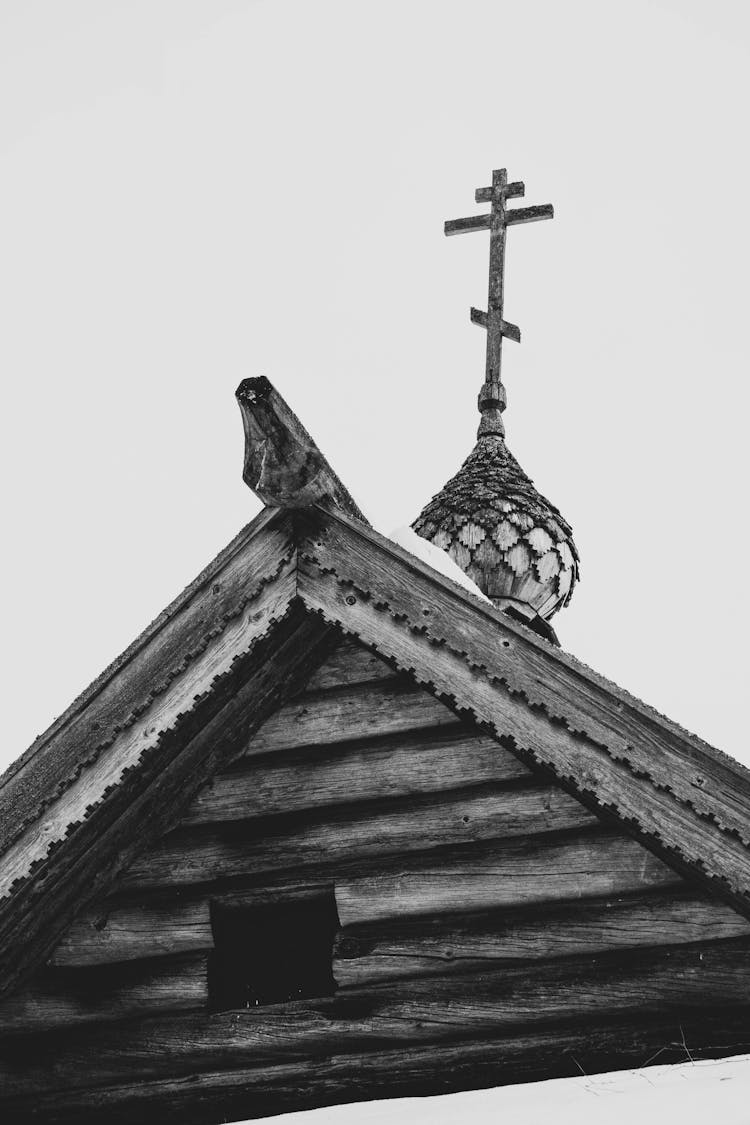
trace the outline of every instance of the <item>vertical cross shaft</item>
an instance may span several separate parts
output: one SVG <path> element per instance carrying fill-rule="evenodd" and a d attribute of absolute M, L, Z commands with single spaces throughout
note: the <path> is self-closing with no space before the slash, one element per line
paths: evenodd
<path fill-rule="evenodd" d="M 501 416 L 506 404 L 506 396 L 501 376 L 502 348 L 503 336 L 520 342 L 520 330 L 503 319 L 506 228 L 511 225 L 554 217 L 550 204 L 510 210 L 505 207 L 508 198 L 524 196 L 525 188 L 522 182 L 508 183 L 506 169 L 499 169 L 492 172 L 492 186 L 475 190 L 476 202 L 487 202 L 491 204 L 490 213 L 445 222 L 445 235 L 490 229 L 490 241 L 488 300 L 487 313 L 471 308 L 471 321 L 487 330 L 487 339 L 485 381 L 478 397 L 478 407 L 482 416 L 478 435 L 495 434 L 504 435 L 504 427 Z"/>
<path fill-rule="evenodd" d="M 492 193 L 490 223 L 490 242 L 487 323 L 487 338 L 485 384 L 501 383 L 502 344 L 503 337 L 502 324 L 504 289 L 505 247 L 505 202 L 504 189 L 507 184 L 507 173 L 504 168 L 492 172 Z"/>

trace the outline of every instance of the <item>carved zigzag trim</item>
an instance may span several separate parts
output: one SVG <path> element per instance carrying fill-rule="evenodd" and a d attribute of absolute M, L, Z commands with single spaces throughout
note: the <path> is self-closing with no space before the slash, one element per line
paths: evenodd
<path fill-rule="evenodd" d="M 229 674 L 237 660 L 246 656 L 288 612 L 296 591 L 296 553 L 292 548 L 280 560 L 274 572 L 263 577 L 237 607 L 207 632 L 190 654 L 183 655 L 180 664 L 170 670 L 123 724 L 113 728 L 109 734 L 59 787 L 3 855 L 0 867 L 0 899 L 6 897 L 82 822 L 90 815 L 141 761 L 145 754 L 158 750 L 162 737 L 195 708 L 208 691 L 223 677 Z M 43 810 L 48 814 L 40 820 Z"/>
<path fill-rule="evenodd" d="M 550 771 L 562 784 L 580 795 L 590 806 L 612 815 L 687 867 L 700 870 L 717 885 L 750 905 L 750 851 L 741 832 L 720 822 L 714 813 L 680 796 L 630 759 L 626 752 L 617 752 L 563 715 L 552 713 L 545 702 L 471 658 L 471 654 L 452 645 L 426 620 L 417 622 L 387 603 L 379 594 L 320 562 L 311 552 L 300 556 L 300 595 L 307 607 L 359 639 L 458 711 L 464 712 L 503 740 L 510 740 L 517 754 L 529 763 Z M 442 672 L 438 661 L 430 660 L 429 651 L 439 650 L 451 660 L 450 672 Z M 497 706 L 488 705 L 486 684 L 502 690 Z M 413 637 L 421 637 L 428 649 L 421 658 Z M 650 798 L 643 801 L 643 782 L 649 787 Z M 547 720 L 540 725 L 534 714 Z"/>

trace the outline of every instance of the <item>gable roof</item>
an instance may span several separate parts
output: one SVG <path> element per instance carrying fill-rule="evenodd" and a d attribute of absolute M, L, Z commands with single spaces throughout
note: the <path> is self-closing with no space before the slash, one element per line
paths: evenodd
<path fill-rule="evenodd" d="M 750 917 L 750 771 L 604 679 L 521 624 L 461 588 L 368 527 L 351 505 L 344 512 L 331 504 L 337 478 L 314 446 L 295 457 L 275 429 L 256 467 L 266 480 L 290 463 L 304 484 L 304 510 L 266 508 L 0 779 L 0 946 L 4 951 L 0 988 L 8 988 L 43 958 L 76 912 L 115 880 L 131 860 L 175 823 L 184 807 L 213 772 L 242 748 L 263 720 L 302 684 L 343 632 L 352 635 L 460 713 L 470 717 L 534 768 L 542 769 L 596 813 L 619 824 L 679 870 L 701 881 Z"/>

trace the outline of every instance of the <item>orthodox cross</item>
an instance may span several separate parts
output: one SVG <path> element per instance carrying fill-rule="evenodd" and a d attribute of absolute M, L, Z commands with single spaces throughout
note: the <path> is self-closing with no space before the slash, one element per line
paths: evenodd
<path fill-rule="evenodd" d="M 506 228 L 511 225 L 552 218 L 554 208 L 549 204 L 507 210 L 506 205 L 507 199 L 524 196 L 526 186 L 521 182 L 508 183 L 506 168 L 492 172 L 492 186 L 475 190 L 475 202 L 490 202 L 491 213 L 445 221 L 444 232 L 448 235 L 488 229 L 490 233 L 488 307 L 486 312 L 471 307 L 471 321 L 486 329 L 487 339 L 485 383 L 479 396 L 478 406 L 484 417 L 479 433 L 503 433 L 504 429 L 500 415 L 506 405 L 506 397 L 501 378 L 502 341 L 504 337 L 520 342 L 520 331 L 518 327 L 504 320 L 503 315 Z"/>

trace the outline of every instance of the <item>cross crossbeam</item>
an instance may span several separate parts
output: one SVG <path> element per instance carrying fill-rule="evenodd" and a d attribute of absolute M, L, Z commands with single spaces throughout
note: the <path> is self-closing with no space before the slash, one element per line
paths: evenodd
<path fill-rule="evenodd" d="M 501 381 L 502 339 L 507 338 L 520 343 L 520 329 L 503 318 L 504 291 L 505 243 L 507 227 L 552 218 L 554 213 L 551 203 L 507 210 L 507 199 L 524 197 L 525 185 L 521 181 L 508 183 L 506 169 L 493 170 L 491 186 L 475 189 L 475 201 L 491 204 L 489 213 L 446 221 L 443 232 L 448 236 L 480 230 L 490 230 L 488 307 L 486 312 L 472 307 L 470 314 L 471 321 L 487 331 L 487 345 L 485 383 L 479 398 L 479 409 L 484 414 L 491 410 L 495 416 L 495 423 L 489 424 L 485 432 L 503 433 L 503 429 L 499 414 L 505 407 L 505 394 Z"/>

